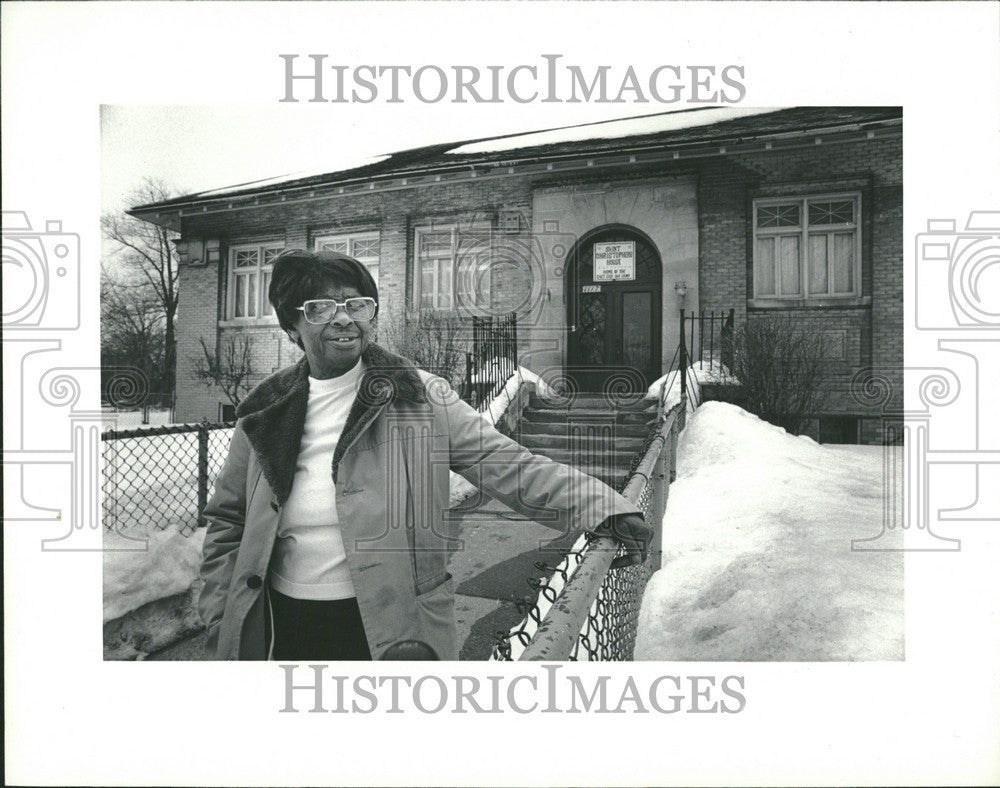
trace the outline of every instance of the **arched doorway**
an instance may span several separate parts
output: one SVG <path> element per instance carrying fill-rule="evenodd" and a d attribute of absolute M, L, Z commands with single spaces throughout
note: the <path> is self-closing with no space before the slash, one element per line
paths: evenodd
<path fill-rule="evenodd" d="M 622 225 L 613 225 L 600 228 L 583 237 L 574 248 L 567 270 L 567 316 L 568 338 L 566 373 L 579 391 L 606 391 L 610 385 L 621 391 L 623 386 L 631 393 L 642 391 L 661 375 L 661 320 L 662 280 L 660 256 L 652 242 L 641 231 Z"/>

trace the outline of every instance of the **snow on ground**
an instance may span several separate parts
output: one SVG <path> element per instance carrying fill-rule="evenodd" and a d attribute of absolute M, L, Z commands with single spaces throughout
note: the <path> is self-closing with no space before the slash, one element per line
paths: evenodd
<path fill-rule="evenodd" d="M 749 108 L 712 107 L 702 109 L 665 113 L 641 117 L 593 123 L 495 138 L 464 144 L 448 150 L 447 154 L 465 155 L 495 152 L 546 145 L 602 139 L 617 139 L 634 136 L 668 132 L 718 123 L 743 117 L 778 111 L 774 108 Z"/>
<path fill-rule="evenodd" d="M 115 430 L 127 430 L 169 425 L 173 424 L 171 409 L 151 409 L 148 413 L 148 423 L 142 424 L 143 414 L 142 410 L 127 410 L 115 411 L 111 409 L 105 409 L 104 422 L 102 431 Z"/>
<path fill-rule="evenodd" d="M 671 486 L 664 522 L 662 568 L 652 576 L 643 599 L 635 658 L 653 660 L 813 661 L 824 660 L 900 660 L 904 658 L 903 553 L 851 551 L 851 539 L 864 538 L 880 528 L 882 513 L 882 446 L 822 446 L 806 437 L 794 437 L 735 406 L 709 401 L 695 411 L 680 439 L 678 478 Z"/>
<path fill-rule="evenodd" d="M 187 589 L 198 578 L 204 529 L 197 527 L 197 434 L 193 432 L 164 436 L 150 436 L 106 441 L 102 444 L 103 478 L 104 557 L 103 580 L 105 622 L 113 620 L 151 601 L 179 593 Z M 227 453 L 232 428 L 212 432 L 209 452 L 219 461 L 211 463 L 213 468 L 222 466 L 216 452 Z M 214 481 L 210 478 L 208 495 L 212 494 Z"/>
<path fill-rule="evenodd" d="M 105 532 L 103 558 L 104 622 L 118 618 L 152 601 L 186 591 L 198 577 L 205 531 L 203 527 L 186 537 L 174 527 L 162 530 L 154 529 L 143 535 L 112 532 Z M 147 540 L 144 548 L 140 538 Z"/>

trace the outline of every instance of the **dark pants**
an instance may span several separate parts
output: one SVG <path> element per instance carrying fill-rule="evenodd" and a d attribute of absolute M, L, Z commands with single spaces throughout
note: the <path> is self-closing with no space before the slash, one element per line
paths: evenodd
<path fill-rule="evenodd" d="M 275 636 L 273 659 L 299 661 L 307 660 L 331 661 L 372 660 L 356 599 L 326 601 L 302 600 L 286 596 L 270 587 L 269 592 L 273 611 Z"/>

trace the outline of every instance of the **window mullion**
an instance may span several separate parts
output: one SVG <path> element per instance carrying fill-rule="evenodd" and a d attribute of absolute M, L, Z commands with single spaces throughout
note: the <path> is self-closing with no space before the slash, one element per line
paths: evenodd
<path fill-rule="evenodd" d="M 439 305 L 439 260 L 435 256 L 430 259 L 432 272 L 431 282 L 432 286 L 429 300 L 432 308 L 437 309 Z"/>
<path fill-rule="evenodd" d="M 264 252 L 264 245 L 258 247 L 257 256 L 255 297 L 255 317 L 263 317 L 260 293 L 262 289 L 263 279 L 262 263 Z"/>
<path fill-rule="evenodd" d="M 826 234 L 827 276 L 828 281 L 827 290 L 827 295 L 831 296 L 835 295 L 835 277 L 836 273 L 834 269 L 835 263 L 835 232 L 831 231 Z"/>

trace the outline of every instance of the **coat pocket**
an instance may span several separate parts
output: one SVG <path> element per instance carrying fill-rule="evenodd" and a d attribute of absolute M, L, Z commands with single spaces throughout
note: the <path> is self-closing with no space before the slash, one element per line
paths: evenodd
<path fill-rule="evenodd" d="M 439 587 L 448 583 L 453 579 L 451 574 L 447 572 L 442 572 L 441 574 L 416 584 L 415 592 L 418 597 L 430 593 Z"/>
<path fill-rule="evenodd" d="M 416 603 L 420 624 L 418 638 L 432 647 L 440 660 L 458 660 L 457 629 L 455 618 L 455 583 L 451 574 L 447 572 L 420 585 Z"/>

